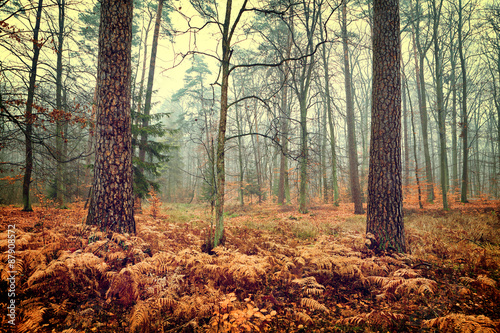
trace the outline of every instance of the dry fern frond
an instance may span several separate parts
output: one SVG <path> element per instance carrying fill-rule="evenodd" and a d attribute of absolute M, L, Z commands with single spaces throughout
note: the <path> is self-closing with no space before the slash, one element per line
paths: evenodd
<path fill-rule="evenodd" d="M 300 279 L 296 279 L 292 280 L 292 283 L 295 283 L 299 285 L 306 294 L 319 295 L 323 293 L 325 289 L 325 287 L 317 282 L 315 277 L 311 276 L 309 277 L 302 278 Z"/>
<path fill-rule="evenodd" d="M 432 328 L 444 333 L 454 333 L 452 332 L 468 333 L 483 332 L 492 333 L 496 333 L 495 324 L 490 318 L 482 315 L 476 316 L 451 313 L 453 314 L 424 321 L 424 327 L 428 328 Z"/>
<path fill-rule="evenodd" d="M 392 275 L 396 277 L 411 278 L 416 278 L 421 277 L 420 272 L 416 270 L 412 269 L 402 268 L 403 269 L 399 269 L 392 274 Z"/>
<path fill-rule="evenodd" d="M 314 310 L 325 311 L 323 312 L 329 313 L 329 312 L 328 308 L 324 305 L 313 299 L 309 298 L 302 298 L 301 301 L 301 306 L 311 308 L 309 309 Z"/>
<path fill-rule="evenodd" d="M 137 300 L 139 296 L 139 283 L 141 276 L 134 270 L 129 267 L 125 267 L 117 274 L 113 274 L 109 289 L 106 294 L 106 298 L 109 300 L 116 298 L 118 299 L 120 303 L 126 306 L 131 304 Z"/>
<path fill-rule="evenodd" d="M 24 332 L 28 333 L 40 331 L 38 330 L 41 329 L 40 324 L 43 320 L 43 316 L 47 309 L 48 308 L 42 307 L 38 307 L 22 314 L 24 315 L 17 328 L 17 332 L 24 333 Z"/>
<path fill-rule="evenodd" d="M 434 293 L 437 289 L 437 285 L 436 281 L 424 278 L 411 278 L 407 279 L 400 277 L 392 277 L 370 276 L 363 280 L 363 283 L 376 284 L 382 287 L 383 293 L 388 296 L 391 295 L 407 295 L 412 293 L 423 294 L 427 292 Z"/>
<path fill-rule="evenodd" d="M 157 299 L 156 300 L 156 305 L 160 312 L 164 311 L 166 309 L 172 309 L 177 303 L 177 301 L 172 298 L 168 297 L 162 297 Z"/>
<path fill-rule="evenodd" d="M 312 318 L 307 314 L 303 312 L 295 312 L 295 314 L 296 320 L 302 324 L 306 325 L 308 324 L 312 324 L 313 322 Z"/>
<path fill-rule="evenodd" d="M 488 277 L 484 275 L 479 275 L 477 278 L 477 280 L 480 284 L 489 286 L 495 288 L 496 286 L 496 282 L 495 280 Z"/>
<path fill-rule="evenodd" d="M 364 313 L 359 315 L 337 320 L 337 325 L 358 326 L 367 326 L 376 327 L 391 328 L 397 325 L 398 323 L 407 319 L 405 315 L 397 313 L 386 311 L 372 311 L 369 313 Z"/>
<path fill-rule="evenodd" d="M 152 314 L 150 310 L 151 304 L 148 302 L 142 301 L 138 301 L 136 305 L 134 306 L 130 320 L 130 332 L 136 332 L 142 327 L 150 324 L 151 320 L 151 316 Z"/>

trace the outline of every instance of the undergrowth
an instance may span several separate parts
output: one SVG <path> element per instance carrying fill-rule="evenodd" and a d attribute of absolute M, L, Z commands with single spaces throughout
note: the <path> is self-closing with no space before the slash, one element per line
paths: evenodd
<path fill-rule="evenodd" d="M 407 213 L 404 221 L 409 254 L 384 253 L 376 255 L 365 246 L 364 217 L 351 215 L 349 206 L 332 207 L 316 206 L 307 214 L 300 214 L 288 207 L 257 205 L 250 207 L 229 207 L 226 219 L 226 247 L 214 248 L 214 256 L 200 251 L 209 225 L 207 207 L 170 205 L 158 212 L 159 204 L 150 214 L 136 216 L 137 235 L 106 234 L 83 224 L 85 212 L 79 204 L 70 209 L 36 208 L 32 214 L 13 207 L 0 208 L 3 231 L 0 235 L 1 307 L 1 325 L 8 328 L 7 305 L 7 225 L 16 224 L 16 244 L 16 332 L 350 332 L 500 332 L 500 221 L 498 210 L 458 211 L 444 212 L 427 210 Z"/>

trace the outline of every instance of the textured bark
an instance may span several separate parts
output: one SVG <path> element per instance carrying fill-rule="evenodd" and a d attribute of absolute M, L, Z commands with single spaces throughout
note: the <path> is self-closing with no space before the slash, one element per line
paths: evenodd
<path fill-rule="evenodd" d="M 87 218 L 87 224 L 99 226 L 102 231 L 114 231 L 122 233 L 135 233 L 136 229 L 133 214 L 131 122 L 130 98 L 131 78 L 131 57 L 132 19 L 133 5 L 132 0 L 102 0 L 101 5 L 101 20 L 99 36 L 99 47 L 97 83 L 96 154 L 94 169 L 94 177 L 91 202 Z"/>
<path fill-rule="evenodd" d="M 350 69 L 348 48 L 347 31 L 346 8 L 346 4 L 344 1 L 342 9 L 342 40 L 344 56 L 344 67 L 346 99 L 346 111 L 348 139 L 349 174 L 352 199 L 354 206 L 354 214 L 363 214 L 364 212 L 362 204 L 361 191 L 359 180 L 359 175 L 357 153 L 357 147 L 355 135 L 355 127 L 354 110 Z"/>
<path fill-rule="evenodd" d="M 372 126 L 371 137 L 368 194 L 367 233 L 372 233 L 375 237 L 379 250 L 395 250 L 399 252 L 405 252 L 405 242 L 402 205 L 401 162 L 401 89 L 400 67 L 401 59 L 400 40 L 399 33 L 400 25 L 398 0 L 374 0 L 373 51 Z"/>
<path fill-rule="evenodd" d="M 30 193 L 31 176 L 33 169 L 33 145 L 32 141 L 33 121 L 33 116 L 32 112 L 33 106 L 38 60 L 40 51 L 42 45 L 38 41 L 38 37 L 43 5 L 43 1 L 39 0 L 37 10 L 36 20 L 33 37 L 33 52 L 32 63 L 30 71 L 30 77 L 26 107 L 25 118 L 26 129 L 25 130 L 25 172 L 23 180 L 23 189 L 22 193 L 23 199 L 23 211 L 32 211 Z"/>

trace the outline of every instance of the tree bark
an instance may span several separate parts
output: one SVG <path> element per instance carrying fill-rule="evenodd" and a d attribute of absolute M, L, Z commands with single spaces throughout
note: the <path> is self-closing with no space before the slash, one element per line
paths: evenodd
<path fill-rule="evenodd" d="M 96 158 L 94 169 L 93 191 L 86 224 L 97 225 L 102 231 L 113 231 L 121 233 L 135 233 L 136 229 L 133 213 L 133 192 L 131 130 L 131 106 L 130 102 L 131 86 L 131 62 L 132 22 L 133 4 L 132 0 L 103 0 L 101 4 L 101 20 L 99 36 L 99 48 L 97 80 Z"/>
<path fill-rule="evenodd" d="M 401 160 L 401 90 L 400 67 L 401 61 L 399 4 L 399 0 L 374 0 L 373 33 L 373 68 L 372 121 L 368 191 L 367 233 L 375 235 L 376 244 L 380 250 L 394 250 L 400 252 L 406 251 L 402 207 Z"/>

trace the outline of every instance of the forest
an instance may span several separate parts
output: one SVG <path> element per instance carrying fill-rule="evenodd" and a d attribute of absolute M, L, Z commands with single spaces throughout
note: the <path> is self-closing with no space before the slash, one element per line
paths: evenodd
<path fill-rule="evenodd" d="M 500 332 L 500 3 L 489 0 L 0 0 L 0 329 L 4 332 Z"/>

